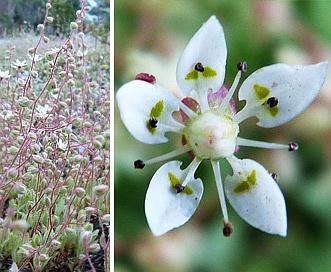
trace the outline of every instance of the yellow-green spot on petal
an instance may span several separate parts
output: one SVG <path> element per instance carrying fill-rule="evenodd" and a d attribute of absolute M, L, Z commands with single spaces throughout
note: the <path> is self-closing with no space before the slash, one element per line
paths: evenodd
<path fill-rule="evenodd" d="M 270 94 L 270 90 L 267 88 L 263 86 L 261 86 L 257 84 L 256 84 L 253 86 L 255 94 L 257 95 L 258 99 L 264 99 Z"/>
<path fill-rule="evenodd" d="M 243 193 L 249 190 L 250 188 L 250 186 L 247 181 L 244 181 L 240 183 L 235 187 L 234 192 L 237 193 Z"/>
<path fill-rule="evenodd" d="M 185 80 L 197 80 L 198 78 L 198 71 L 194 70 L 190 72 L 185 76 Z"/>
<path fill-rule="evenodd" d="M 151 110 L 150 115 L 151 118 L 156 118 L 160 117 L 164 109 L 164 102 L 165 101 L 161 100 L 159 101 L 155 104 Z"/>
<path fill-rule="evenodd" d="M 256 170 L 254 170 L 250 173 L 251 174 L 247 176 L 247 180 L 244 181 L 240 183 L 235 187 L 234 192 L 239 194 L 240 193 L 244 193 L 250 190 L 252 186 L 255 186 L 256 184 Z"/>
<path fill-rule="evenodd" d="M 184 190 L 181 192 L 184 193 L 188 195 L 192 195 L 193 194 L 193 190 L 188 186 L 185 186 Z"/>
<path fill-rule="evenodd" d="M 181 184 L 180 180 L 176 177 L 173 173 L 169 172 L 168 175 L 172 188 L 176 188 L 174 187 L 178 184 Z"/>
<path fill-rule="evenodd" d="M 179 184 L 181 184 L 181 182 L 176 175 L 170 172 L 168 172 L 168 176 L 170 181 L 171 187 L 176 190 L 176 186 Z M 195 192 L 188 186 L 182 186 L 184 187 L 183 191 L 179 192 L 181 193 L 185 193 L 187 195 L 191 195 Z"/>
<path fill-rule="evenodd" d="M 279 111 L 279 107 L 277 106 L 273 107 L 268 107 L 268 110 L 270 114 L 274 117 L 276 117 Z"/>
<path fill-rule="evenodd" d="M 249 176 L 247 177 L 247 181 L 249 185 L 254 186 L 256 185 L 256 170 L 253 170 Z"/>
<path fill-rule="evenodd" d="M 152 127 L 150 122 L 150 118 L 156 118 L 160 117 L 164 109 L 164 101 L 162 100 L 160 100 L 153 106 L 150 112 L 150 117 L 146 122 L 146 124 L 148 131 L 152 134 L 156 133 L 157 127 Z"/>
<path fill-rule="evenodd" d="M 207 66 L 205 67 L 204 68 L 204 72 L 203 70 L 202 75 L 204 78 L 208 78 L 212 77 L 217 76 L 217 72 L 211 68 Z"/>

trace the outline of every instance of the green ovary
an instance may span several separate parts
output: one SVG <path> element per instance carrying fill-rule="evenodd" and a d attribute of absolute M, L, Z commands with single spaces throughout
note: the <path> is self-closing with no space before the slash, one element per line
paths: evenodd
<path fill-rule="evenodd" d="M 239 126 L 232 118 L 216 111 L 210 110 L 197 117 L 197 118 L 190 121 L 184 131 L 184 134 L 194 153 L 199 159 L 218 159 L 232 156 L 236 147 L 236 139 L 239 132 Z"/>

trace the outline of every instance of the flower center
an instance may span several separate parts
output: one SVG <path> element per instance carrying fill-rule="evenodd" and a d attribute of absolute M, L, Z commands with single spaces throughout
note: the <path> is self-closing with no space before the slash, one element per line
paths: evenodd
<path fill-rule="evenodd" d="M 239 125 L 229 116 L 213 110 L 210 110 L 203 113 L 196 118 L 189 121 L 183 132 L 185 136 L 195 155 L 200 159 L 218 159 L 232 156 L 236 147 L 236 139 L 239 132 Z"/>

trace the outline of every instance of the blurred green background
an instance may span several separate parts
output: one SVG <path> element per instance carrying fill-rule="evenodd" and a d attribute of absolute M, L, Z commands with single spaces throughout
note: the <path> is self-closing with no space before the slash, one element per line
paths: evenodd
<path fill-rule="evenodd" d="M 133 170 L 133 161 L 137 159 L 149 159 L 173 150 L 180 145 L 180 136 L 169 134 L 170 140 L 168 144 L 154 145 L 141 144 L 131 136 L 121 122 L 117 106 L 115 106 L 115 270 L 119 272 L 126 271 L 186 271 L 191 272 L 236 271 L 253 272 L 288 271 L 295 272 L 330 271 L 331 267 L 331 116 L 331 81 L 329 76 L 319 96 L 305 112 L 291 122 L 279 127 L 268 129 L 257 127 L 255 118 L 241 123 L 240 137 L 280 143 L 297 142 L 301 146 L 297 152 L 276 151 L 242 147 L 236 155 L 240 158 L 251 158 L 261 163 L 271 172 L 277 172 L 280 177 L 279 185 L 286 199 L 288 215 L 288 236 L 284 238 L 267 234 L 253 228 L 246 223 L 228 206 L 230 219 L 234 225 L 234 232 L 229 239 L 222 236 L 222 216 L 210 162 L 204 162 L 195 174 L 204 181 L 205 190 L 201 203 L 191 220 L 182 227 L 160 237 L 154 237 L 149 230 L 144 213 L 144 198 L 150 179 L 162 163 L 146 167 L 142 170 Z M 115 91 L 141 71 L 155 75 L 158 82 L 174 92 L 178 91 L 175 78 L 177 60 L 191 37 L 210 16 L 215 14 L 222 23 L 226 37 L 228 49 L 227 70 L 225 84 L 230 87 L 236 72 L 236 64 L 240 61 L 247 61 L 248 71 L 243 76 L 241 82 L 256 69 L 278 62 L 293 64 L 309 64 L 331 59 L 331 1 L 286 1 L 180 0 L 153 0 L 147 1 L 115 0 Z M 187 165 L 190 160 L 186 154 L 177 158 Z M 231 171 L 224 163 L 223 178 Z M 238 102 L 238 109 L 243 105 Z"/>

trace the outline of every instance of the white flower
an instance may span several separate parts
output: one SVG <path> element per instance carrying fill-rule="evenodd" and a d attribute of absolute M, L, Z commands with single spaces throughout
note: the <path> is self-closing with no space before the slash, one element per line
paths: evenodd
<path fill-rule="evenodd" d="M 14 116 L 12 111 L 10 110 L 2 110 L 4 111 L 0 112 L 0 117 L 4 119 L 5 120 L 9 120 Z"/>
<path fill-rule="evenodd" d="M 38 61 L 42 60 L 42 56 L 38 54 L 34 55 L 28 55 L 29 59 L 32 61 L 38 62 Z"/>
<path fill-rule="evenodd" d="M 183 147 L 162 156 L 146 161 L 136 160 L 135 168 L 142 168 L 146 165 L 168 159 L 189 151 L 194 158 L 186 169 L 181 169 L 181 161 L 172 161 L 164 164 L 154 175 L 149 186 L 145 201 L 145 212 L 150 227 L 154 235 L 159 236 L 186 223 L 196 210 L 203 193 L 203 185 L 202 180 L 193 176 L 202 159 L 211 160 L 222 210 L 224 225 L 223 232 L 226 237 L 234 231 L 228 217 L 224 192 L 232 206 L 243 219 L 253 226 L 271 234 L 287 236 L 287 219 L 285 201 L 273 174 L 269 174 L 263 166 L 251 159 L 238 159 L 234 155 L 239 146 L 246 146 L 279 149 L 297 150 L 298 144 L 280 144 L 261 142 L 239 137 L 239 124 L 244 120 L 255 115 L 259 120 L 258 127 L 274 127 L 286 123 L 298 115 L 312 102 L 319 92 L 325 80 L 327 71 L 327 62 L 306 66 L 279 64 L 271 65 L 257 70 L 244 81 L 239 90 L 239 100 L 246 100 L 244 108 L 237 113 L 232 96 L 237 87 L 242 72 L 246 72 L 246 63 L 238 63 L 238 73 L 229 92 L 223 84 L 224 80 L 227 51 L 223 29 L 216 17 L 212 16 L 200 29 L 189 42 L 178 63 L 177 70 L 177 82 L 185 97 L 181 102 L 171 93 L 156 83 L 153 75 L 139 74 L 134 81 L 129 82 L 119 89 L 116 96 L 122 120 L 131 134 L 140 141 L 149 144 L 154 144 L 167 142 L 166 132 L 176 132 L 182 135 Z M 233 169 L 233 175 L 225 177 L 223 190 L 219 160 L 226 159 Z"/>
<path fill-rule="evenodd" d="M 60 150 L 65 151 L 67 148 L 68 143 L 62 141 L 62 139 L 60 138 L 57 143 L 59 149 L 62 149 Z"/>
<path fill-rule="evenodd" d="M 9 70 L 5 71 L 1 71 L 0 69 L 0 82 L 2 79 L 6 79 L 10 77 L 12 75 L 9 74 Z"/>
<path fill-rule="evenodd" d="M 53 108 L 46 104 L 43 106 L 39 105 L 38 104 L 36 108 L 36 112 L 35 116 L 40 118 L 44 118 L 48 116 L 52 109 Z"/>
<path fill-rule="evenodd" d="M 13 67 L 18 68 L 16 69 L 21 69 L 21 68 L 26 66 L 27 64 L 26 60 L 21 61 L 17 59 L 16 61 L 12 63 Z"/>

